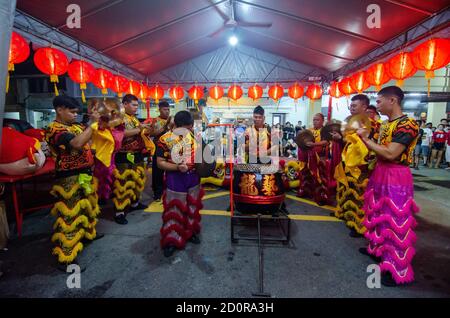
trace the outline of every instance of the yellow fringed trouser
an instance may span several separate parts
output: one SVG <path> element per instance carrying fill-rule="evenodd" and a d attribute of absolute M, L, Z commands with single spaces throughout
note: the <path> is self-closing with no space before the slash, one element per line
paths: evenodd
<path fill-rule="evenodd" d="M 54 233 L 51 239 L 55 246 L 52 253 L 58 257 L 58 262 L 67 264 L 73 262 L 83 247 L 82 239 L 93 240 L 96 236 L 96 232 L 95 227 L 97 223 L 97 217 L 100 212 L 98 204 L 98 198 L 96 193 L 98 184 L 97 179 L 93 178 L 91 182 L 91 188 L 92 192 L 88 193 L 78 182 L 78 175 L 58 179 L 50 192 L 58 199 L 50 213 L 57 218 L 53 227 Z"/>
<path fill-rule="evenodd" d="M 345 172 L 348 185 L 348 187 L 342 183 L 338 183 L 337 190 L 337 209 L 335 212 L 336 217 L 344 220 L 349 228 L 353 229 L 361 235 L 365 233 L 366 229 L 362 224 L 364 216 L 364 212 L 362 209 L 364 201 L 364 194 L 368 181 L 368 173 L 363 171 L 357 180 L 349 172 Z"/>
<path fill-rule="evenodd" d="M 142 162 L 137 164 L 117 163 L 114 172 L 114 176 L 115 180 L 113 186 L 113 202 L 117 211 L 123 211 L 133 203 L 139 200 L 141 193 L 144 189 L 146 179 L 145 168 L 145 164 Z"/>

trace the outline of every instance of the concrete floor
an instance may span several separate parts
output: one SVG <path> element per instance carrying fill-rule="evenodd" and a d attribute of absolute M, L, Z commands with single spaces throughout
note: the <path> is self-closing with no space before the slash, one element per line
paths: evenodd
<path fill-rule="evenodd" d="M 116 224 L 112 219 L 112 211 L 103 211 L 97 230 L 104 233 L 105 237 L 86 246 L 80 257 L 80 262 L 87 265 L 86 271 L 81 274 L 81 289 L 70 289 L 65 285 L 69 274 L 58 271 L 55 267 L 55 259 L 50 253 L 52 245 L 49 239 L 53 221 L 46 210 L 25 217 L 23 239 L 12 237 L 6 251 L 0 251 L 0 297 L 239 297 L 252 297 L 252 293 L 258 291 L 258 251 L 256 243 L 241 241 L 237 244 L 230 243 L 230 217 L 224 216 L 229 200 L 223 189 L 207 192 L 202 223 L 201 245 L 188 244 L 184 251 L 177 251 L 170 259 L 163 256 L 159 247 L 159 230 L 161 223 L 161 207 L 154 203 L 146 211 L 135 211 L 128 216 L 129 224 L 124 226 Z M 296 220 L 292 220 L 292 235 L 290 245 L 272 244 L 264 246 L 264 277 L 265 291 L 276 297 L 450 297 L 450 215 L 449 190 L 450 172 L 422 169 L 412 172 L 416 175 L 416 199 L 423 209 L 417 217 L 419 224 L 417 228 L 417 254 L 413 262 L 417 280 L 411 286 L 374 289 L 367 288 L 367 267 L 372 261 L 357 251 L 366 244 L 363 238 L 356 239 L 348 236 L 348 231 L 344 224 L 329 216 L 329 210 L 293 199 L 287 199 L 287 207 Z M 143 202 L 151 203 L 147 194 Z"/>

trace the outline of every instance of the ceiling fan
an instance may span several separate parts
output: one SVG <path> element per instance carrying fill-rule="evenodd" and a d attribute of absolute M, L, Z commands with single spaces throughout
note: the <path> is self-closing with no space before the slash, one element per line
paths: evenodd
<path fill-rule="evenodd" d="M 216 6 L 214 4 L 213 0 L 208 1 L 213 4 L 216 10 L 220 15 L 224 21 L 224 25 L 216 31 L 209 35 L 209 37 L 215 37 L 224 31 L 228 28 L 234 29 L 238 27 L 249 27 L 270 28 L 272 25 L 272 23 L 258 22 L 254 22 L 236 21 L 235 18 L 234 5 L 234 1 L 232 0 L 229 1 L 230 10 L 230 14 L 229 16 L 222 11 Z"/>

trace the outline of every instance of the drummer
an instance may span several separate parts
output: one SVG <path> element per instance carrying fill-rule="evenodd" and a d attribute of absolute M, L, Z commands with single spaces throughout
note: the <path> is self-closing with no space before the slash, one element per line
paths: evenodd
<path fill-rule="evenodd" d="M 274 163 L 273 159 L 277 159 L 276 162 L 278 162 L 279 157 L 280 139 L 275 136 L 271 136 L 270 126 L 265 123 L 265 109 L 259 105 L 253 109 L 253 124 L 244 131 L 245 141 L 245 155 L 247 163 L 266 164 L 272 164 Z M 287 214 L 288 212 L 284 201 L 281 206 L 280 211 Z"/>
<path fill-rule="evenodd" d="M 247 163 L 253 163 L 260 164 L 264 163 L 267 164 L 271 163 L 270 157 L 272 153 L 278 153 L 274 150 L 277 145 L 272 146 L 271 141 L 271 133 L 270 128 L 265 122 L 265 113 L 264 108 L 259 105 L 254 108 L 253 113 L 253 125 L 247 128 L 244 133 L 245 141 L 245 155 Z"/>

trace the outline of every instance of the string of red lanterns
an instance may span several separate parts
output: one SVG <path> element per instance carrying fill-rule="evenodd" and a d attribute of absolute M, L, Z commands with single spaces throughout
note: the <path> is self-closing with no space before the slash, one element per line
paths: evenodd
<path fill-rule="evenodd" d="M 446 66 L 450 61 L 450 39 L 444 38 L 432 38 L 417 46 L 412 52 L 401 52 L 385 62 L 379 62 L 369 67 L 339 81 L 331 84 L 329 93 L 336 98 L 356 92 L 361 93 L 373 85 L 378 90 L 391 79 L 397 80 L 397 85 L 401 86 L 404 80 L 412 76 L 419 70 L 424 71 L 428 84 L 428 94 L 430 90 L 430 81 L 434 76 L 434 71 Z M 91 82 L 97 87 L 101 89 L 103 95 L 107 95 L 107 88 L 112 89 L 120 98 L 125 91 L 139 97 L 145 101 L 149 96 L 157 101 L 164 96 L 164 90 L 158 85 L 150 88 L 133 80 L 129 80 L 119 75 L 115 75 L 102 68 L 96 69 L 87 61 L 73 60 L 70 64 L 66 55 L 61 51 L 51 46 L 37 49 L 34 53 L 33 61 L 40 71 L 50 76 L 50 81 L 54 83 L 55 95 L 58 95 L 57 85 L 59 76 L 68 72 L 69 77 L 75 82 L 79 83 L 83 101 L 85 101 L 84 93 L 87 83 Z M 14 64 L 24 62 L 30 54 L 30 49 L 26 40 L 18 33 L 12 31 L 8 63 L 8 71 L 14 71 Z M 309 85 L 305 93 L 304 88 L 296 82 L 288 88 L 288 96 L 295 100 L 305 95 L 313 100 L 319 98 L 324 93 L 319 85 Z M 269 87 L 268 96 L 276 102 L 284 95 L 284 89 L 279 83 Z M 263 88 L 255 83 L 249 87 L 247 92 L 248 96 L 254 100 L 261 98 L 263 93 Z M 203 87 L 195 85 L 188 90 L 189 97 L 193 99 L 197 105 L 199 99 L 203 98 Z M 233 84 L 228 90 L 228 97 L 236 101 L 243 96 L 243 90 L 239 85 Z M 184 89 L 177 85 L 169 89 L 169 94 L 175 101 L 179 101 L 184 95 Z M 217 100 L 223 97 L 223 88 L 217 84 L 209 89 L 209 96 Z"/>

